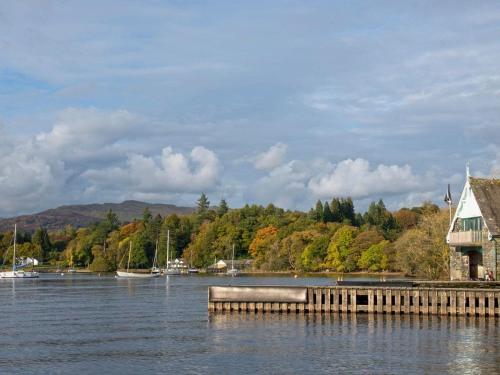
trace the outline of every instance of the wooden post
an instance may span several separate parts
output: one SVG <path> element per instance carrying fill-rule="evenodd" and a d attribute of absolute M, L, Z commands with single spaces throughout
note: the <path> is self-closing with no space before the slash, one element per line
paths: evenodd
<path fill-rule="evenodd" d="M 425 290 L 420 290 L 420 291 L 422 298 L 422 303 L 421 310 L 423 315 L 428 315 L 429 313 L 429 290 L 427 289 L 423 289 Z"/>
<path fill-rule="evenodd" d="M 351 289 L 351 298 L 350 309 L 349 309 L 351 313 L 356 313 L 357 311 L 357 303 L 356 299 L 357 293 L 357 289 L 353 289 L 355 288 Z"/>
<path fill-rule="evenodd" d="M 235 302 L 231 302 L 230 305 L 230 311 L 239 311 L 239 303 Z"/>
<path fill-rule="evenodd" d="M 453 290 L 451 290 L 449 291 L 450 297 L 450 304 L 449 311 L 451 316 L 456 316 L 457 312 L 457 291 Z"/>
<path fill-rule="evenodd" d="M 303 303 L 298 303 L 298 309 L 299 313 L 303 314 L 305 311 L 305 304 Z"/>
<path fill-rule="evenodd" d="M 263 304 L 264 308 L 263 309 L 264 312 L 271 312 L 272 310 L 271 303 L 269 302 L 267 302 Z"/>
<path fill-rule="evenodd" d="M 369 289 L 368 292 L 368 313 L 374 313 L 375 311 L 375 300 L 374 296 L 375 292 L 373 289 Z"/>
<path fill-rule="evenodd" d="M 420 292 L 418 289 L 413 291 L 413 302 L 412 313 L 416 315 L 419 315 L 420 313 Z"/>
<path fill-rule="evenodd" d="M 314 299 L 313 295 L 314 291 L 313 288 L 308 288 L 307 292 L 308 296 L 308 313 L 313 313 L 314 311 Z"/>
<path fill-rule="evenodd" d="M 248 308 L 249 312 L 255 313 L 255 307 L 256 309 L 255 303 L 251 302 L 249 303 L 248 304 Z"/>
<path fill-rule="evenodd" d="M 447 303 L 447 298 L 448 296 L 447 291 L 441 291 L 439 292 L 440 296 L 440 312 L 439 310 L 440 315 L 446 315 L 448 314 Z"/>
<path fill-rule="evenodd" d="M 490 317 L 494 317 L 495 315 L 495 302 L 494 293 L 492 292 L 488 292 L 487 297 L 488 295 L 488 316 Z"/>
<path fill-rule="evenodd" d="M 469 300 L 469 315 L 471 316 L 475 316 L 476 312 L 475 299 L 475 293 L 472 291 L 471 290 L 468 294 Z"/>
<path fill-rule="evenodd" d="M 264 310 L 264 303 L 260 302 L 258 303 L 256 303 L 256 308 L 257 312 L 263 312 Z"/>
<path fill-rule="evenodd" d="M 316 301 L 315 308 L 315 312 L 322 312 L 322 295 L 323 291 L 322 288 L 317 288 L 315 289 Z"/>
<path fill-rule="evenodd" d="M 345 313 L 348 311 L 348 290 L 344 288 L 341 292 L 342 294 L 342 299 L 341 310 L 344 314 Z"/>
<path fill-rule="evenodd" d="M 466 293 L 465 291 L 461 291 L 457 293 L 458 303 L 458 315 L 462 316 L 466 316 L 467 315 L 466 304 Z"/>
<path fill-rule="evenodd" d="M 404 302 L 403 310 L 405 314 L 410 314 L 410 307 L 411 309 L 410 302 L 410 291 L 407 289 L 403 290 Z"/>
<path fill-rule="evenodd" d="M 386 294 L 386 299 L 385 312 L 388 314 L 392 314 L 392 291 L 391 289 L 387 289 L 385 290 Z"/>
<path fill-rule="evenodd" d="M 328 289 L 325 289 L 325 311 L 326 313 L 330 313 L 331 307 L 331 303 L 330 305 L 331 299 L 331 295 L 332 291 L 330 288 L 326 288 Z"/>
<path fill-rule="evenodd" d="M 439 304 L 438 295 L 438 291 L 436 290 L 432 290 L 431 292 L 430 290 L 429 296 L 431 304 L 431 314 L 433 315 L 437 315 L 438 313 L 438 302 Z"/>
<path fill-rule="evenodd" d="M 339 297 L 339 291 L 336 287 L 334 290 L 333 288 L 333 312 L 337 313 L 340 312 Z"/>
<path fill-rule="evenodd" d="M 397 289 L 393 291 L 395 296 L 395 303 L 393 308 L 396 314 L 400 314 L 401 310 L 401 290 L 399 289 Z"/>
<path fill-rule="evenodd" d="M 214 312 L 215 310 L 215 303 L 213 302 L 208 302 L 208 311 L 210 312 Z"/>
<path fill-rule="evenodd" d="M 377 289 L 376 291 L 377 297 L 377 303 L 376 307 L 377 313 L 381 314 L 384 310 L 383 297 L 383 292 L 381 289 Z"/>
<path fill-rule="evenodd" d="M 479 316 L 485 316 L 486 312 L 485 307 L 485 292 L 482 291 L 477 293 L 479 301 L 479 308 L 478 310 Z"/>

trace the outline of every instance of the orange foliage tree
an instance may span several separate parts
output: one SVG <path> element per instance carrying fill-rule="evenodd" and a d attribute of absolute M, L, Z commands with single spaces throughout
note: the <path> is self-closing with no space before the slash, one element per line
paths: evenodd
<path fill-rule="evenodd" d="M 277 243 L 277 236 L 278 230 L 275 226 L 272 225 L 262 228 L 257 231 L 255 236 L 249 247 L 249 251 L 251 255 L 255 258 L 256 265 L 257 267 L 265 261 L 267 252 L 271 250 L 272 246 Z"/>

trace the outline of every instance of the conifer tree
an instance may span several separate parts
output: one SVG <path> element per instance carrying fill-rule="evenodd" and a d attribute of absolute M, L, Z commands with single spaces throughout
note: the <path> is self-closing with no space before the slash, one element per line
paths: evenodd
<path fill-rule="evenodd" d="M 217 210 L 217 214 L 220 218 L 221 217 L 230 210 L 229 209 L 229 208 L 225 199 L 221 199 Z"/>
<path fill-rule="evenodd" d="M 321 201 L 322 200 L 318 200 L 316 204 L 316 221 L 318 222 L 322 222 L 323 220 L 323 205 Z"/>
<path fill-rule="evenodd" d="M 333 222 L 333 217 L 332 212 L 331 212 L 329 203 L 327 201 L 324 203 L 323 214 L 323 220 L 325 223 L 329 222 Z"/>
<path fill-rule="evenodd" d="M 335 222 L 342 222 L 341 208 L 340 201 L 338 198 L 333 198 L 331 203 L 330 206 L 330 210 L 332 214 L 332 221 Z"/>

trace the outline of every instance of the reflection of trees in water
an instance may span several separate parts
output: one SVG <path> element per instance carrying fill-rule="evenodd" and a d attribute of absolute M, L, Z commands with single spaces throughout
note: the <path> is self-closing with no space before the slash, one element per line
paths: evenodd
<path fill-rule="evenodd" d="M 422 372 L 426 373 L 457 372 L 468 373 L 472 370 L 482 372 L 490 370 L 492 374 L 500 363 L 497 357 L 500 352 L 500 321 L 488 318 L 394 315 L 352 314 L 290 314 L 234 313 L 210 313 L 208 321 L 209 337 L 216 350 L 243 353 L 256 351 L 268 357 L 262 361 L 274 359 L 278 365 L 281 360 L 278 355 L 287 356 L 291 353 L 297 353 L 298 358 L 304 353 L 307 357 L 306 362 L 322 363 L 327 357 L 332 369 L 351 371 L 398 372 L 404 369 L 406 373 Z"/>

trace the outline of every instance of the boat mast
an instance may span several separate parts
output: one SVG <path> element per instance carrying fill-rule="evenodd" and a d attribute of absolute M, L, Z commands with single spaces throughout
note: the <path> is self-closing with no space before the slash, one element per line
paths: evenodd
<path fill-rule="evenodd" d="M 132 243 L 132 241 L 130 241 L 129 244 L 129 252 L 128 259 L 127 268 L 127 272 L 129 272 L 129 268 L 131 255 Z"/>
<path fill-rule="evenodd" d="M 15 224 L 14 233 L 14 241 L 13 256 L 13 260 L 12 271 L 15 272 L 16 270 L 16 247 L 17 229 L 17 224 Z"/>
<path fill-rule="evenodd" d="M 168 228 L 167 233 L 167 267 L 165 268 L 169 269 L 169 249 L 170 237 L 169 235 L 170 231 Z"/>
<path fill-rule="evenodd" d="M 233 242 L 232 251 L 232 268 L 234 271 L 234 254 L 235 246 Z"/>
<path fill-rule="evenodd" d="M 156 245 L 154 258 L 153 263 L 153 269 L 154 269 L 157 262 L 157 258 L 158 246 L 158 238 L 156 241 Z"/>

